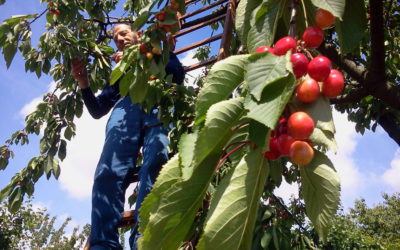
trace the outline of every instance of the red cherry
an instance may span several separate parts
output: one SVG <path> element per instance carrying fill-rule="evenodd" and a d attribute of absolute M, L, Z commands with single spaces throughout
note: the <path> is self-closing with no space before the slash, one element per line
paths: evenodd
<path fill-rule="evenodd" d="M 278 127 L 278 135 L 285 134 L 287 133 L 287 119 L 283 117 L 283 118 L 280 119 Z"/>
<path fill-rule="evenodd" d="M 342 91 L 344 87 L 344 78 L 341 72 L 335 69 L 332 69 L 329 75 L 325 80 L 323 83 L 322 88 L 322 92 L 326 97 L 333 98 L 337 97 Z"/>
<path fill-rule="evenodd" d="M 335 18 L 329 11 L 322 9 L 318 9 L 315 14 L 315 21 L 318 26 L 322 29 L 332 26 L 335 20 Z"/>
<path fill-rule="evenodd" d="M 275 160 L 279 158 L 281 154 L 280 153 L 277 141 L 277 138 L 271 136 L 269 142 L 269 151 L 268 151 L 264 153 L 264 157 L 271 160 Z"/>
<path fill-rule="evenodd" d="M 139 48 L 139 49 L 142 53 L 146 53 L 147 52 L 147 48 L 145 44 L 141 44 Z"/>
<path fill-rule="evenodd" d="M 312 147 L 306 142 L 302 141 L 296 141 L 291 144 L 290 151 L 290 157 L 292 162 L 297 164 L 300 166 L 305 166 L 309 164 L 313 159 L 314 155 L 314 151 Z"/>
<path fill-rule="evenodd" d="M 299 78 L 305 74 L 306 74 L 307 70 L 307 66 L 309 62 L 308 58 L 303 54 L 301 53 L 295 53 L 291 55 L 291 61 L 293 65 L 293 72 L 297 79 L 298 78 Z"/>
<path fill-rule="evenodd" d="M 282 155 L 288 156 L 290 152 L 290 148 L 291 144 L 295 141 L 293 137 L 287 134 L 282 134 L 277 138 L 278 148 L 279 150 Z"/>
<path fill-rule="evenodd" d="M 316 26 L 311 26 L 304 31 L 302 38 L 305 43 L 307 47 L 312 48 L 316 48 L 320 46 L 323 41 L 323 35 L 324 37 L 323 31 L 320 27 Z"/>
<path fill-rule="evenodd" d="M 321 56 L 317 56 L 311 60 L 307 67 L 307 73 L 314 79 L 318 81 L 324 81 L 328 76 L 331 70 L 332 66 L 331 62 L 327 57 Z"/>
<path fill-rule="evenodd" d="M 318 84 L 318 82 L 311 78 L 309 78 L 304 80 L 297 86 L 296 90 L 297 98 L 302 102 L 306 103 L 310 103 L 314 101 L 318 98 L 320 92 L 320 88 Z"/>
<path fill-rule="evenodd" d="M 285 53 L 291 49 L 292 49 L 293 52 L 295 52 L 296 46 L 296 42 L 293 37 L 287 36 L 286 36 L 277 41 L 275 45 L 274 46 L 274 51 L 276 55 L 282 55 L 287 54 Z"/>
<path fill-rule="evenodd" d="M 288 131 L 291 136 L 295 139 L 301 140 L 306 139 L 311 135 L 314 129 L 314 122 L 312 118 L 306 113 L 301 111 L 299 111 L 294 113 L 289 117 L 288 124 Z"/>
<path fill-rule="evenodd" d="M 274 49 L 270 47 L 266 46 L 260 46 L 260 47 L 256 49 L 254 53 L 270 52 L 270 53 L 274 54 Z"/>

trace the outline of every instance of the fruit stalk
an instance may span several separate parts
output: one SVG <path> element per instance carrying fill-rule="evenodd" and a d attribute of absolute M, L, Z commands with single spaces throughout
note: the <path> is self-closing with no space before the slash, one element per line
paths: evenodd
<path fill-rule="evenodd" d="M 296 32 L 295 27 L 296 29 L 296 16 L 297 12 L 296 7 L 297 2 L 296 0 L 292 0 L 290 5 L 291 13 L 290 23 L 289 36 L 294 37 L 295 37 Z"/>

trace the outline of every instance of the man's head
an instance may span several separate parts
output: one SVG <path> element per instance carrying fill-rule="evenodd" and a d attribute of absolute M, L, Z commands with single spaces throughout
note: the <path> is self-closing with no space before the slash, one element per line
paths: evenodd
<path fill-rule="evenodd" d="M 131 29 L 130 25 L 126 24 L 119 24 L 115 26 L 114 26 L 112 34 L 113 35 L 113 39 L 119 51 L 123 51 L 124 47 L 128 45 L 135 44 L 139 43 L 140 37 L 140 33 Z"/>

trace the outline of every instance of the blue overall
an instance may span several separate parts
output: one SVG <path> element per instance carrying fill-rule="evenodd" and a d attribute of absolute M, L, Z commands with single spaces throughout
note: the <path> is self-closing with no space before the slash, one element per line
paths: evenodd
<path fill-rule="evenodd" d="M 96 97 L 89 88 L 82 90 L 83 100 L 91 115 L 95 118 L 99 118 L 106 114 L 113 108 L 107 124 L 105 142 L 101 156 L 96 169 L 92 194 L 92 208 L 90 241 L 91 249 L 122 249 L 119 240 L 117 225 L 121 219 L 125 200 L 125 192 L 130 183 L 136 164 L 137 157 L 141 146 L 143 155 L 143 163 L 139 172 L 139 181 L 138 196 L 136 202 L 136 212 L 140 207 L 142 202 L 151 189 L 161 167 L 168 160 L 167 147 L 169 143 L 166 130 L 161 126 L 147 126 L 159 123 L 156 109 L 150 114 L 143 111 L 138 104 L 132 104 L 129 97 L 120 98 L 118 84 L 111 86 L 107 85 L 100 95 Z M 184 78 L 184 71 L 176 56 L 172 54 L 170 61 L 166 69 L 168 74 L 173 74 L 173 82 L 182 83 Z M 136 223 L 130 241 L 132 249 L 136 249 L 136 240 L 140 236 L 137 230 L 138 226 Z M 136 213 L 136 221 L 139 221 L 138 213 Z"/>

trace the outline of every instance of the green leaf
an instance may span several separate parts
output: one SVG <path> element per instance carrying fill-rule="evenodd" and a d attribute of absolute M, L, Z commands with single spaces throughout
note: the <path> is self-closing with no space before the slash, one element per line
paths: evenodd
<path fill-rule="evenodd" d="M 332 13 L 332 14 L 340 19 L 342 19 L 345 9 L 346 0 L 311 0 L 314 6 L 324 9 Z M 349 0 L 351 1 L 353 0 Z"/>
<path fill-rule="evenodd" d="M 151 14 L 150 10 L 151 10 L 158 1 L 145 1 L 141 0 L 144 2 L 142 3 L 148 4 L 145 6 L 140 8 L 139 7 L 140 11 L 134 23 L 133 24 L 133 30 L 140 30 L 146 23 L 148 21 Z"/>
<path fill-rule="evenodd" d="M 53 170 L 55 163 L 54 157 L 50 155 L 48 155 L 45 162 L 44 170 L 46 174 L 47 179 L 49 179 L 51 175 L 51 171 Z"/>
<path fill-rule="evenodd" d="M 58 156 L 61 160 L 62 162 L 65 159 L 66 155 L 66 148 L 67 144 L 65 140 L 61 139 L 59 148 L 58 152 Z"/>
<path fill-rule="evenodd" d="M 271 229 L 267 229 L 264 234 L 261 240 L 261 247 L 264 249 L 269 249 L 266 247 L 268 247 L 272 239 L 272 235 L 271 231 L 272 231 Z"/>
<path fill-rule="evenodd" d="M 59 165 L 59 162 L 57 158 L 53 158 L 53 169 L 52 169 L 54 177 L 57 179 L 58 179 L 61 171 L 61 169 Z"/>
<path fill-rule="evenodd" d="M 145 71 L 141 69 L 138 65 L 135 74 L 135 76 L 129 88 L 129 95 L 131 99 L 132 103 L 139 103 L 143 102 L 147 94 L 148 85 L 147 83 L 148 77 Z"/>
<path fill-rule="evenodd" d="M 262 2 L 261 0 L 241 0 L 239 3 L 237 9 L 236 7 L 235 26 L 236 30 L 242 44 L 247 44 L 247 41 L 248 33 L 251 27 L 252 14 L 253 10 L 259 6 Z"/>
<path fill-rule="evenodd" d="M 247 46 L 248 50 L 253 53 L 258 47 L 263 46 L 271 46 L 274 40 L 276 30 L 278 22 L 280 9 L 284 6 L 284 2 L 280 0 L 265 0 L 262 5 L 257 8 L 253 11 L 250 23 L 251 23 L 249 33 L 248 31 Z"/>
<path fill-rule="evenodd" d="M 343 21 L 337 21 L 335 25 L 339 40 L 339 46 L 342 54 L 346 54 L 352 52 L 360 46 L 360 43 L 366 33 L 367 25 L 366 13 L 365 4 L 363 0 L 346 0 L 346 8 L 344 14 Z"/>
<path fill-rule="evenodd" d="M 139 230 L 141 233 L 145 232 L 147 226 L 149 222 L 151 212 L 159 207 L 159 202 L 163 194 L 167 190 L 179 180 L 181 179 L 181 167 L 179 164 L 179 154 L 177 154 L 167 162 L 162 168 L 154 184 L 151 192 L 147 195 L 142 204 L 140 209 L 139 218 L 140 216 Z"/>
<path fill-rule="evenodd" d="M 331 133 L 335 133 L 335 127 L 333 122 L 332 111 L 329 100 L 325 97 L 319 96 L 315 102 L 308 104 L 302 103 L 296 99 L 295 97 L 291 103 L 290 108 L 291 113 L 298 111 L 303 111 L 312 117 L 315 123 L 315 127 L 319 128 L 325 131 L 330 131 Z"/>
<path fill-rule="evenodd" d="M 6 44 L 3 48 L 4 60 L 5 58 L 7 68 L 9 68 L 14 57 L 17 51 L 17 47 L 18 45 L 17 41 L 13 41 L 12 43 L 6 43 Z"/>
<path fill-rule="evenodd" d="M 261 147 L 256 150 L 249 152 L 242 160 L 222 181 L 218 187 L 211 203 L 203 233 L 196 248 L 200 250 L 203 249 L 250 249 L 252 242 L 255 222 L 262 192 L 265 184 L 269 169 L 268 164 L 268 160 L 263 157 Z"/>
<path fill-rule="evenodd" d="M 249 62 L 246 66 L 245 71 L 246 69 L 245 80 L 249 86 L 251 95 L 259 102 L 264 90 L 267 86 L 272 84 L 291 75 L 291 73 L 288 68 L 288 61 L 285 56 L 276 56 L 270 53 L 265 54 L 263 53 L 254 55 L 248 58 Z"/>
<path fill-rule="evenodd" d="M 309 165 L 300 168 L 302 188 L 302 195 L 304 198 L 306 206 L 306 212 L 322 240 L 325 241 L 327 236 L 328 230 L 331 224 L 331 220 L 336 213 L 340 202 L 340 182 L 339 177 L 335 170 L 331 161 L 323 154 L 318 151 L 315 151 L 314 159 Z"/>
<path fill-rule="evenodd" d="M 275 82 L 266 88 L 260 103 L 258 103 L 249 96 L 245 104 L 246 109 L 249 110 L 247 117 L 263 124 L 271 129 L 274 129 L 278 121 L 280 116 L 285 108 L 290 98 L 295 87 L 295 81 L 294 77 L 291 73 L 290 75 Z"/>
<path fill-rule="evenodd" d="M 283 164 L 281 159 L 277 159 L 277 160 L 270 161 L 270 176 L 276 186 L 279 187 L 281 184 L 282 180 Z"/>
<path fill-rule="evenodd" d="M 197 98 L 196 105 L 196 125 L 204 121 L 206 113 L 210 106 L 229 97 L 234 89 L 241 83 L 243 82 L 244 69 L 246 61 L 247 61 L 248 55 L 238 55 L 236 56 L 231 56 L 223 60 L 218 62 L 212 67 L 205 80 L 204 86 L 202 88 Z"/>
<path fill-rule="evenodd" d="M 182 178 L 184 179 L 188 179 L 191 175 L 193 169 L 191 165 L 194 155 L 195 143 L 197 139 L 198 133 L 196 132 L 197 133 L 189 134 L 183 134 L 180 139 L 178 147 L 180 154 L 179 153 L 180 163 L 183 167 L 182 172 Z"/>
<path fill-rule="evenodd" d="M 180 181 L 173 185 L 163 192 L 159 205 L 151 210 L 150 219 L 145 230 L 144 235 L 139 241 L 139 247 L 145 249 L 177 249 L 190 229 L 194 218 L 202 202 L 211 181 L 223 147 L 231 136 L 232 132 L 230 128 L 237 123 L 244 113 L 243 100 L 239 98 L 220 102 L 210 107 L 204 127 L 200 132 L 196 143 L 193 163 L 193 173 L 189 179 Z"/>
<path fill-rule="evenodd" d="M 254 120 L 251 120 L 249 126 L 249 139 L 259 147 L 261 147 L 265 152 L 268 148 L 269 136 L 270 136 L 269 131 L 270 129 L 263 124 L 258 122 Z"/>
<path fill-rule="evenodd" d="M 337 144 L 335 140 L 334 135 L 331 131 L 323 130 L 319 129 L 321 128 L 316 127 L 313 132 L 309 138 L 312 142 L 327 149 L 333 150 L 334 153 L 338 152 L 337 151 Z"/>

